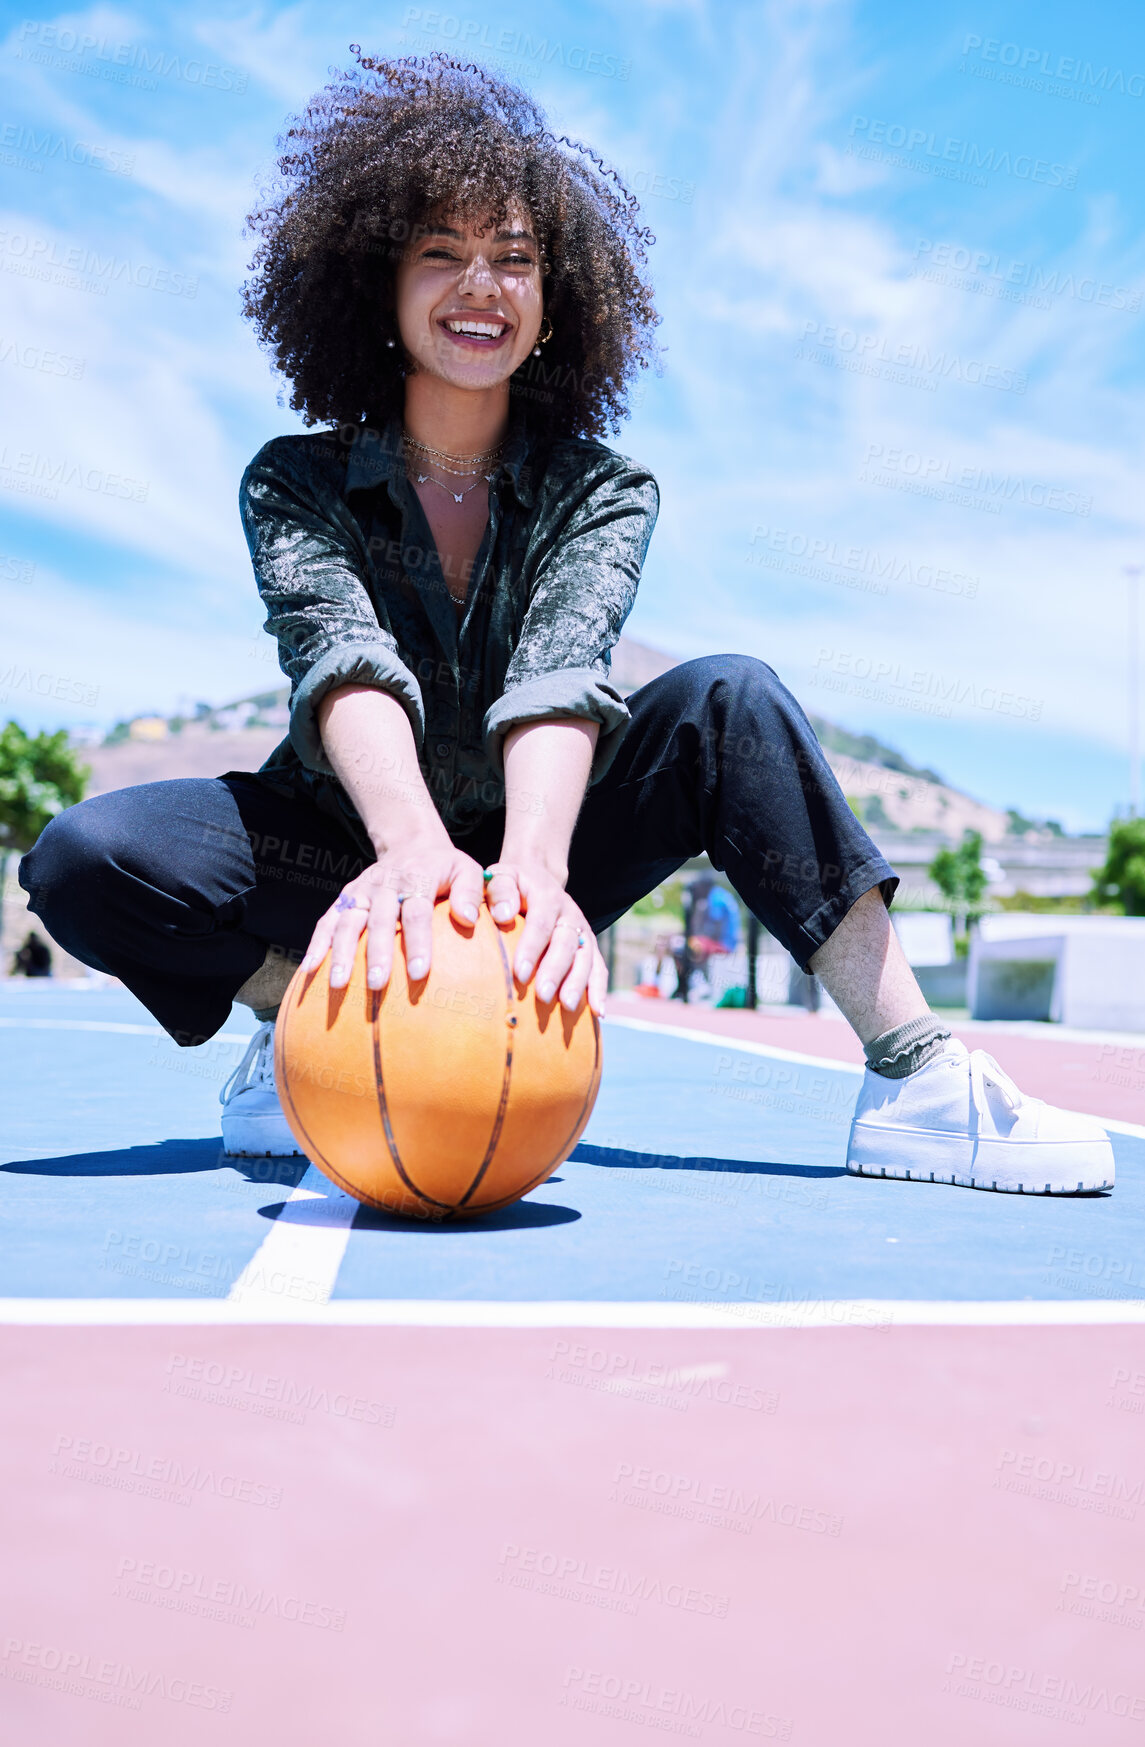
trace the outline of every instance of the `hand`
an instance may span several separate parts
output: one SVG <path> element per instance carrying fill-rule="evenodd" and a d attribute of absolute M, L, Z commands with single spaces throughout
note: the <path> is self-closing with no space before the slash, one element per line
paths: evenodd
<path fill-rule="evenodd" d="M 418 982 L 428 974 L 432 953 L 432 918 L 436 899 L 448 892 L 451 912 L 458 921 L 472 928 L 478 920 L 483 888 L 481 867 L 444 837 L 384 852 L 374 864 L 347 884 L 336 903 L 320 918 L 301 964 L 303 972 L 316 971 L 330 951 L 330 988 L 348 985 L 362 929 L 367 928 L 367 987 L 384 989 L 391 975 L 396 929 L 401 925 L 409 981 Z"/>
<path fill-rule="evenodd" d="M 537 995 L 546 1005 L 558 996 L 565 1011 L 574 1012 L 587 989 L 589 1006 L 599 1017 L 604 1014 L 609 972 L 587 921 L 556 875 L 542 864 L 500 861 L 487 870 L 494 876 L 486 887 L 486 898 L 496 923 L 507 924 L 523 911 L 526 917 L 513 962 L 514 976 L 525 985 L 535 973 Z"/>

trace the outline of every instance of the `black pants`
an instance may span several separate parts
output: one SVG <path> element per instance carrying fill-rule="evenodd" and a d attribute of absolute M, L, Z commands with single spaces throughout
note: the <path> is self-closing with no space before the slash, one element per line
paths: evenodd
<path fill-rule="evenodd" d="M 598 933 L 686 861 L 702 852 L 728 877 L 743 901 L 804 967 L 860 895 L 878 884 L 888 904 L 898 881 L 847 805 L 804 713 L 767 665 L 733 654 L 683 663 L 629 698 L 632 718 L 609 771 L 589 789 L 571 843 L 568 889 Z M 273 947 L 300 956 L 321 913 L 364 865 L 359 848 L 339 823 L 304 800 L 282 796 L 255 773 L 153 783 L 94 797 L 65 811 L 49 824 L 18 870 L 33 909 L 59 944 L 84 963 L 120 978 L 180 1044 L 202 1043 L 225 1023 L 235 994 Z M 457 843 L 484 866 L 499 856 L 505 814 L 497 812 Z"/>

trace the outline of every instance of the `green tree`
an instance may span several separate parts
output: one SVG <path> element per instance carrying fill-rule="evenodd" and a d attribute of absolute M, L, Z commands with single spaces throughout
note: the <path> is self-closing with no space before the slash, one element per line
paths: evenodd
<path fill-rule="evenodd" d="M 67 807 L 82 799 L 91 769 L 80 765 L 68 745 L 67 731 L 30 735 L 11 719 L 0 730 L 0 935 L 3 921 L 3 899 L 11 856 L 31 848 L 49 821 Z"/>
<path fill-rule="evenodd" d="M 1093 899 L 1103 906 L 1115 905 L 1127 916 L 1145 916 L 1145 818 L 1127 818 L 1113 821 L 1110 830 L 1105 865 L 1094 872 Z"/>
<path fill-rule="evenodd" d="M 981 864 L 982 835 L 978 831 L 965 830 L 959 848 L 940 850 L 929 866 L 928 873 L 948 900 L 960 926 L 959 931 L 964 937 L 969 919 L 979 911 L 987 883 L 986 873 Z"/>

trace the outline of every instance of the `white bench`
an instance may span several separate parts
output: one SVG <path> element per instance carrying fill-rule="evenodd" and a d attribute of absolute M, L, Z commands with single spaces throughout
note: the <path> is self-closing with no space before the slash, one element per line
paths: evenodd
<path fill-rule="evenodd" d="M 972 1019 L 1046 1019 L 1079 1028 L 1145 1032 L 1145 918 L 1008 914 L 983 916 L 971 938 L 967 998 Z"/>

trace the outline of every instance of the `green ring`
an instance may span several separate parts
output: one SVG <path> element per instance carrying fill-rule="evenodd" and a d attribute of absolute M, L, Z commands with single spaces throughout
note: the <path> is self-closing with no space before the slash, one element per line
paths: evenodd
<path fill-rule="evenodd" d="M 485 870 L 483 873 L 483 880 L 486 884 L 492 881 L 494 875 L 490 870 Z"/>

